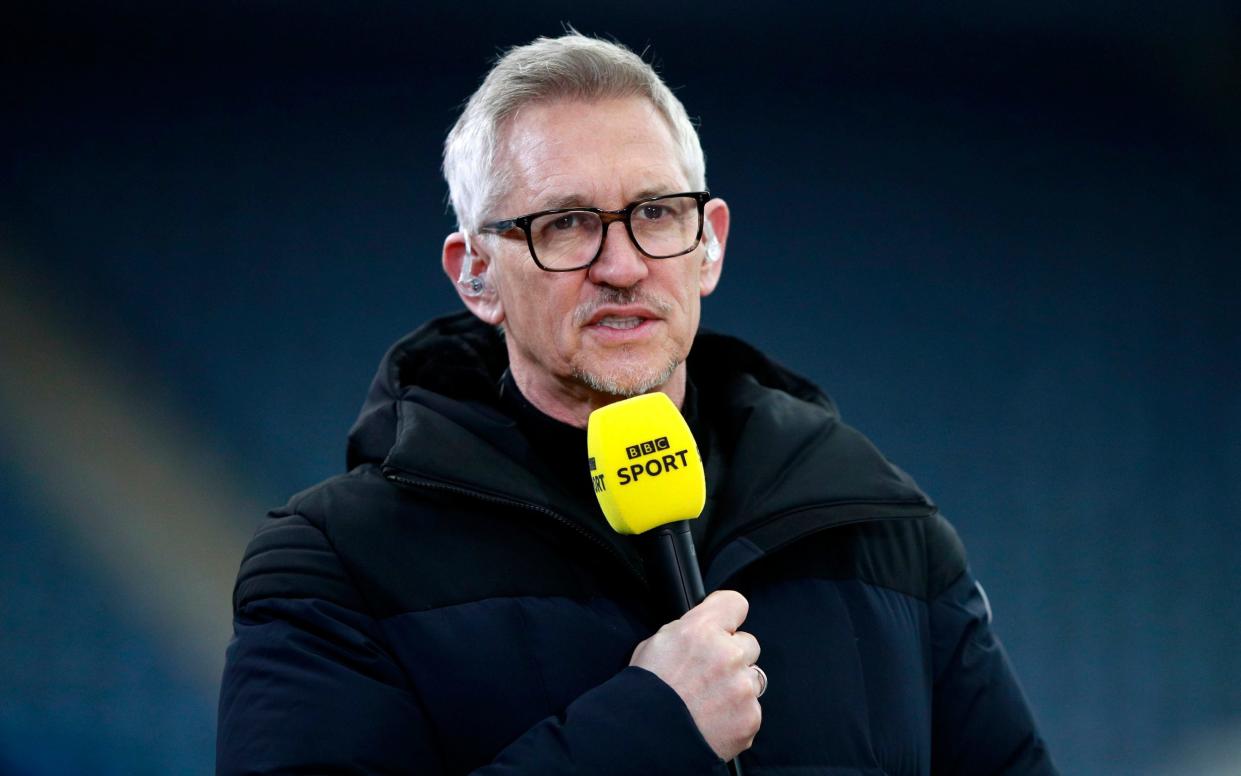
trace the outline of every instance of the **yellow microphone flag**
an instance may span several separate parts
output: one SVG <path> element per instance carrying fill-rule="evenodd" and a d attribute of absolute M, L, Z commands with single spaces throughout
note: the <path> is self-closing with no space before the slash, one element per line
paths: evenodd
<path fill-rule="evenodd" d="M 593 411 L 588 419 L 587 440 L 589 461 L 594 490 L 604 514 L 612 528 L 621 534 L 637 534 L 674 521 L 698 518 L 705 504 L 705 475 L 696 442 L 681 413 L 664 393 L 654 392 L 623 400 Z"/>

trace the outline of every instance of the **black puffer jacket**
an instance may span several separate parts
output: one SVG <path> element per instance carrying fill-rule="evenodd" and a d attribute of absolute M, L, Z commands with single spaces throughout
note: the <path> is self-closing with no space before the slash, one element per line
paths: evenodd
<path fill-rule="evenodd" d="M 661 625 L 648 600 L 641 559 L 628 539 L 610 533 L 589 491 L 548 471 L 496 396 L 507 355 L 493 330 L 461 313 L 431 322 L 396 345 L 386 357 L 349 442 L 349 472 L 299 494 L 262 525 L 244 556 L 235 593 L 235 637 L 229 647 L 220 703 L 218 765 L 220 773 L 724 774 L 675 691 L 645 670 L 626 667 L 633 648 Z M 752 604 L 744 628 L 759 638 L 769 682 L 762 729 L 742 759 L 747 775 L 1055 773 L 952 529 L 915 485 L 840 419 L 821 391 L 735 339 L 701 332 L 689 360 L 691 380 L 698 388 L 698 426 L 707 428 L 708 526 L 698 548 L 707 588 L 737 588 Z"/>

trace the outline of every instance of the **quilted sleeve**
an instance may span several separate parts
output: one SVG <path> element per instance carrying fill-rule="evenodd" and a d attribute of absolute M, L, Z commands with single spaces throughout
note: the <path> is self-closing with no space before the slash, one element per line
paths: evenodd
<path fill-rule="evenodd" d="M 1056 770 L 1004 650 L 992 629 L 990 607 L 981 588 L 967 567 L 939 584 L 947 585 L 931 599 L 930 610 L 934 684 L 933 689 L 932 773 L 944 776 L 969 776 L 1024 775 L 1055 776 Z M 939 517 L 940 550 L 964 561 L 964 552 L 953 529 Z"/>

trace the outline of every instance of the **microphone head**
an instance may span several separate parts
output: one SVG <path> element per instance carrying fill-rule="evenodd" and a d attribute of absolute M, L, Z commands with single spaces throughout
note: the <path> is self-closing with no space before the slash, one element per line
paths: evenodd
<path fill-rule="evenodd" d="M 621 534 L 637 534 L 671 522 L 697 518 L 705 505 L 705 475 L 696 442 L 682 414 L 664 393 L 654 392 L 623 400 L 593 411 L 588 419 L 587 441 L 594 492 L 611 527 Z"/>

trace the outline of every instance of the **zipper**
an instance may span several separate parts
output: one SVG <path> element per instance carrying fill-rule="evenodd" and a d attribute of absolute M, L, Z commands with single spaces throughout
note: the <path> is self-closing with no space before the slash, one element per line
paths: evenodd
<path fill-rule="evenodd" d="M 484 502 L 536 513 L 550 518 L 569 529 L 606 553 L 635 575 L 645 585 L 650 585 L 643 570 L 602 539 L 561 513 L 538 504 L 483 492 L 434 480 L 413 478 L 387 468 L 383 473 L 385 478 L 407 488 L 435 490 L 451 493 Z M 713 562 L 722 550 L 744 536 L 762 528 L 786 516 L 811 509 L 829 509 L 852 506 L 865 506 L 884 507 L 907 510 L 906 514 L 861 517 L 849 518 L 801 532 L 778 545 L 773 550 L 821 531 L 866 522 L 915 516 L 909 512 L 923 511 L 909 507 L 920 507 L 933 511 L 925 502 L 852 500 L 793 508 L 768 517 L 746 527 L 719 544 L 709 558 L 703 558 L 703 571 L 709 571 Z M 728 575 L 728 579 L 741 569 L 734 569 Z"/>
<path fill-rule="evenodd" d="M 725 549 L 741 539 L 754 534 L 771 524 L 792 515 L 809 510 L 831 510 L 843 507 L 884 507 L 895 510 L 897 514 L 866 515 L 847 518 L 803 530 L 772 546 L 763 548 L 763 557 L 788 545 L 824 531 L 871 522 L 906 519 L 932 514 L 935 508 L 921 501 L 877 500 L 843 500 L 792 508 L 762 519 L 735 532 L 726 539 L 718 543 L 703 565 L 708 577 L 712 576 L 710 572 L 715 560 Z M 717 581 L 722 584 L 758 559 L 752 558 L 741 566 L 730 570 Z"/>
<path fill-rule="evenodd" d="M 760 532 L 771 524 L 796 514 L 808 511 L 831 511 L 852 507 L 871 507 L 894 510 L 897 514 L 879 515 L 867 515 L 847 518 L 797 534 L 790 541 L 795 540 L 823 529 L 880 519 L 891 519 L 921 516 L 922 513 L 931 514 L 936 507 L 921 500 L 883 500 L 851 499 L 809 504 L 790 508 L 746 524 L 714 543 L 717 548 L 708 562 L 724 547 L 743 537 Z"/>
<path fill-rule="evenodd" d="M 568 527 L 597 547 L 602 549 L 635 575 L 645 586 L 648 582 L 642 569 L 635 565 L 626 557 L 602 539 L 562 514 L 539 504 L 494 495 L 434 480 L 412 478 L 387 469 L 383 476 L 389 480 L 412 489 L 421 489 L 437 490 L 464 496 L 481 501 L 531 511 L 551 518 L 557 522 Z"/>

